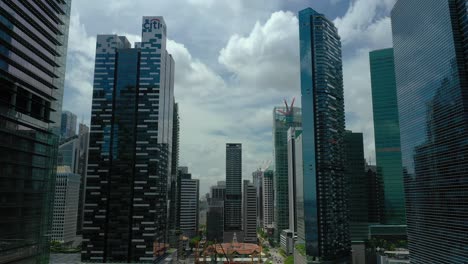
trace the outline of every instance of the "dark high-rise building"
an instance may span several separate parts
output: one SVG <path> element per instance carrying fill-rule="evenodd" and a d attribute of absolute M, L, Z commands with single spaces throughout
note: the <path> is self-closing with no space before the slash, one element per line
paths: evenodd
<path fill-rule="evenodd" d="M 219 181 L 216 186 L 211 186 L 210 195 L 208 199 L 207 226 L 207 241 L 222 243 L 223 242 L 224 228 L 224 204 L 226 188 L 225 182 Z"/>
<path fill-rule="evenodd" d="M 179 173 L 178 167 L 179 159 L 179 140 L 180 126 L 178 105 L 176 102 L 174 105 L 173 121 L 172 150 L 172 161 L 171 176 L 168 182 L 168 192 L 169 190 L 168 199 L 169 206 L 168 211 L 168 235 L 171 246 L 176 247 L 178 239 L 178 230 L 180 229 L 178 201 L 179 195 L 179 186 L 178 188 L 179 180 L 178 181 Z"/>
<path fill-rule="evenodd" d="M 49 263 L 49 245 L 52 221 L 54 190 L 56 175 L 57 149 L 60 133 L 61 117 L 71 0 L 59 1 L 0 1 L 0 166 L 0 263 Z"/>
<path fill-rule="evenodd" d="M 166 26 L 162 17 L 142 17 L 142 42 L 136 43 L 134 49 L 125 37 L 114 35 L 98 35 L 97 39 L 90 141 L 83 228 L 83 261 L 110 262 L 156 262 L 165 249 L 167 241 L 167 218 L 168 182 L 172 174 L 172 161 L 174 62 L 171 55 L 166 51 Z"/>
<path fill-rule="evenodd" d="M 348 190 L 348 200 L 350 232 L 352 242 L 364 242 L 368 236 L 368 184 L 367 175 L 365 171 L 365 165 L 363 141 L 363 134 L 346 131 L 344 137 L 344 152 L 346 185 Z"/>
<path fill-rule="evenodd" d="M 77 120 L 77 116 L 75 114 L 68 111 L 63 111 L 61 117 L 61 140 L 66 139 L 76 135 Z"/>
<path fill-rule="evenodd" d="M 244 243 L 252 243 L 257 244 L 257 234 L 256 230 L 257 226 L 256 222 L 257 218 L 256 189 L 254 185 L 248 180 L 244 180 L 243 195 L 243 225 Z"/>
<path fill-rule="evenodd" d="M 273 112 L 273 132 L 275 172 L 274 173 L 274 204 L 275 208 L 274 213 L 274 238 L 276 242 L 279 242 L 280 235 L 283 230 L 289 229 L 289 193 L 288 170 L 288 149 L 287 132 L 290 127 L 301 127 L 301 109 L 294 106 L 294 98 L 290 106 L 285 102 L 285 107 L 274 107 Z"/>
<path fill-rule="evenodd" d="M 221 243 L 223 242 L 224 226 L 224 201 L 210 198 L 208 201 L 207 224 L 207 240 L 211 242 Z"/>
<path fill-rule="evenodd" d="M 303 131 L 302 135 L 303 165 L 303 172 L 300 179 L 303 196 L 299 198 L 297 210 L 304 210 L 298 217 L 297 221 L 303 221 L 305 229 L 298 233 L 298 239 L 296 248 L 304 247 L 304 251 L 296 250 L 297 263 L 306 263 L 305 255 L 322 261 L 348 262 L 350 258 L 350 243 L 346 186 L 346 181 L 344 173 L 343 140 L 345 131 L 343 81 L 340 37 L 334 24 L 322 14 L 318 13 L 310 8 L 299 11 L 302 115 Z"/>
<path fill-rule="evenodd" d="M 267 168 L 263 173 L 262 182 L 263 183 L 262 188 L 262 192 L 263 196 L 262 200 L 263 204 L 262 203 L 263 211 L 263 228 L 269 235 L 273 235 L 274 223 L 274 172 L 271 168 Z"/>
<path fill-rule="evenodd" d="M 395 76 L 393 49 L 385 49 L 370 52 L 370 63 L 372 90 L 373 110 L 377 169 L 378 177 L 383 180 L 384 208 L 381 223 L 384 224 L 400 225 L 406 223 L 405 216 L 405 206 L 403 176 L 401 161 L 400 134 Z"/>
<path fill-rule="evenodd" d="M 226 194 L 224 203 L 225 207 L 224 214 L 225 218 L 224 223 L 225 227 L 225 231 L 240 231 L 242 228 L 242 209 L 241 211 L 242 203 L 242 145 L 237 143 L 226 143 Z"/>
<path fill-rule="evenodd" d="M 377 174 L 375 166 L 366 165 L 366 171 L 368 191 L 368 215 L 369 223 L 373 223 L 377 224 L 382 223 L 383 215 L 383 186 L 381 178 Z"/>
<path fill-rule="evenodd" d="M 406 200 L 406 210 L 407 230 L 411 263 L 420 264 L 424 263 L 459 264 L 468 262 L 468 177 L 468 84 L 467 76 L 468 54 L 468 26 L 466 0 L 398 0 L 391 12 L 400 132 L 402 161 Z"/>

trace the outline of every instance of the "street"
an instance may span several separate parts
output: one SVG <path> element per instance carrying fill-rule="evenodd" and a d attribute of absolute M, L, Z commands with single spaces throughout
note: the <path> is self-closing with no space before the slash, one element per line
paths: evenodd
<path fill-rule="evenodd" d="M 268 259 L 270 260 L 275 264 L 282 264 L 284 263 L 284 259 L 282 255 L 279 253 L 279 249 L 277 248 L 271 248 L 270 251 L 271 257 Z"/>

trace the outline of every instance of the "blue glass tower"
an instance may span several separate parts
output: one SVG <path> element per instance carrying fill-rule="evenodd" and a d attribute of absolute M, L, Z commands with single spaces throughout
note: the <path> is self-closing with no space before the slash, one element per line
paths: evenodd
<path fill-rule="evenodd" d="M 468 0 L 399 0 L 392 11 L 392 22 L 399 117 L 403 173 L 405 186 L 407 227 L 411 263 L 419 264 L 426 263 L 457 264 L 468 263 L 468 133 L 468 88 L 467 81 L 468 29 L 467 10 Z"/>
<path fill-rule="evenodd" d="M 166 51 L 166 26 L 162 17 L 143 17 L 142 30 L 142 41 L 133 48 L 125 37 L 114 35 L 99 35 L 97 39 L 91 124 L 91 131 L 83 228 L 83 248 L 82 257 L 83 261 L 106 262 L 154 262 L 163 254 L 167 241 L 168 180 L 170 180 L 172 164 L 173 111 L 174 103 L 173 91 L 174 77 L 174 62 L 171 55 Z"/>
<path fill-rule="evenodd" d="M 302 183 L 303 195 L 296 201 L 298 213 L 298 236 L 297 255 L 308 256 L 297 263 L 309 262 L 314 259 L 320 261 L 331 261 L 335 263 L 348 263 L 350 254 L 350 241 L 344 171 L 343 142 L 345 130 L 343 81 L 340 38 L 335 25 L 322 14 L 310 8 L 299 11 L 302 112 L 303 131 L 302 135 L 303 173 L 298 173 L 297 182 Z"/>

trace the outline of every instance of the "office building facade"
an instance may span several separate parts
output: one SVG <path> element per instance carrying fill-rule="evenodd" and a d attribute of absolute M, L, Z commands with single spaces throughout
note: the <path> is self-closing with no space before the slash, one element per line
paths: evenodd
<path fill-rule="evenodd" d="M 260 169 L 258 169 L 252 173 L 253 183 L 256 189 L 257 205 L 257 227 L 263 227 L 263 171 Z"/>
<path fill-rule="evenodd" d="M 76 135 L 77 121 L 77 116 L 73 113 L 69 111 L 62 111 L 61 120 L 61 140 L 67 139 Z"/>
<path fill-rule="evenodd" d="M 60 127 L 69 26 L 71 0 L 63 1 L 0 1 L 0 46 L 0 164 L 0 214 L 2 219 L 0 226 L 0 263 L 49 263 L 49 245 L 53 211 L 53 200 L 56 172 L 57 148 L 60 135 Z"/>
<path fill-rule="evenodd" d="M 301 109 L 294 106 L 294 98 L 290 106 L 285 102 L 285 107 L 274 107 L 273 112 L 273 126 L 274 158 L 275 169 L 274 176 L 274 196 L 275 214 L 274 218 L 275 228 L 275 234 L 274 238 L 278 243 L 281 231 L 289 228 L 289 192 L 288 169 L 288 149 L 287 132 L 290 127 L 301 127 Z"/>
<path fill-rule="evenodd" d="M 411 263 L 468 263 L 467 213 L 468 209 L 468 164 L 467 160 L 468 152 L 468 89 L 467 82 L 468 34 L 466 0 L 431 0 L 422 2 L 415 0 L 396 1 L 391 14 L 392 24 L 395 67 L 403 173 L 405 188 L 407 230 Z"/>
<path fill-rule="evenodd" d="M 80 184 L 80 175 L 72 172 L 69 166 L 57 166 L 57 174 L 55 184 L 55 193 L 53 215 L 51 240 L 71 245 L 76 238 L 77 228 L 77 218 L 79 202 Z"/>
<path fill-rule="evenodd" d="M 348 200 L 350 233 L 352 242 L 363 242 L 367 240 L 369 215 L 368 208 L 368 184 L 367 175 L 365 171 L 365 165 L 363 139 L 363 134 L 350 131 L 346 131 L 344 135 L 344 152 L 346 185 L 348 189 Z"/>
<path fill-rule="evenodd" d="M 288 190 L 289 202 L 289 231 L 297 232 L 297 223 L 296 200 L 297 187 L 296 184 L 296 173 L 297 169 L 296 164 L 296 153 L 297 149 L 301 147 L 297 144 L 296 140 L 298 136 L 302 133 L 302 128 L 298 127 L 290 127 L 287 132 L 288 156 L 288 184 L 289 192 Z"/>
<path fill-rule="evenodd" d="M 167 218 L 168 182 L 172 174 L 172 150 L 174 91 L 174 61 L 166 49 L 166 26 L 163 17 L 142 17 L 142 42 L 136 43 L 134 49 L 125 37 L 114 35 L 98 35 L 97 40 L 91 122 L 91 131 L 84 211 L 82 260 L 100 262 L 155 262 L 163 254 L 167 244 Z"/>
<path fill-rule="evenodd" d="M 398 109 L 393 52 L 393 49 L 385 49 L 370 52 L 370 64 L 372 91 L 374 126 L 376 154 L 376 161 L 378 177 L 382 179 L 384 191 L 383 190 L 384 198 L 382 224 L 405 224 L 405 204 L 403 174 L 401 160 L 400 133 Z"/>
<path fill-rule="evenodd" d="M 223 242 L 224 234 L 224 203 L 226 191 L 226 181 L 218 181 L 217 185 L 211 186 L 210 191 L 210 197 L 206 200 L 208 200 L 207 225 L 207 240 L 213 242 Z"/>
<path fill-rule="evenodd" d="M 297 221 L 304 221 L 305 232 L 298 232 L 298 239 L 299 247 L 305 247 L 305 255 L 313 259 L 319 259 L 325 261 L 348 262 L 350 254 L 350 244 L 347 201 L 344 171 L 343 150 L 343 139 L 345 130 L 343 80 L 341 53 L 341 42 L 336 28 L 332 22 L 323 15 L 310 8 L 299 11 L 300 45 L 301 81 L 302 115 L 303 173 L 301 180 L 304 198 L 299 201 L 305 217 Z"/>
<path fill-rule="evenodd" d="M 70 167 L 72 173 L 80 175 L 80 190 L 78 211 L 77 222 L 77 234 L 81 234 L 81 232 L 83 217 L 84 192 L 84 188 L 86 184 L 87 166 L 88 157 L 89 135 L 89 128 L 83 124 L 79 124 L 79 130 L 78 135 L 73 136 L 66 139 L 62 138 L 59 147 L 58 151 L 57 164 L 59 166 L 66 166 Z"/>
<path fill-rule="evenodd" d="M 241 208 L 242 204 L 242 145 L 237 143 L 226 143 L 226 186 L 225 203 L 224 201 L 225 208 L 224 212 L 225 216 L 224 225 L 225 223 L 225 231 L 240 231 L 242 228 L 242 220 L 241 222 L 242 212 Z"/>
<path fill-rule="evenodd" d="M 270 169 L 264 170 L 263 177 L 263 228 L 269 230 L 273 230 L 274 226 L 274 171 Z"/>
<path fill-rule="evenodd" d="M 384 202 L 383 189 L 383 184 L 381 178 L 377 174 L 377 170 L 376 166 L 366 164 L 366 171 L 368 190 L 368 219 L 370 223 L 383 223 L 383 206 Z"/>
<path fill-rule="evenodd" d="M 175 102 L 174 107 L 173 115 L 172 148 L 171 177 L 169 181 L 168 192 L 168 202 L 169 206 L 168 211 L 168 236 L 171 247 L 176 247 L 179 235 L 180 226 L 179 211 L 179 204 L 178 200 L 180 196 L 179 194 L 180 190 L 179 185 L 180 184 L 178 167 L 179 163 L 179 143 L 180 125 L 178 104 Z"/>
<path fill-rule="evenodd" d="M 256 222 L 257 218 L 256 189 L 254 185 L 249 181 L 244 179 L 243 194 L 243 223 L 244 243 L 252 243 L 257 244 L 257 232 L 256 230 L 257 226 Z"/>
<path fill-rule="evenodd" d="M 192 238 L 198 235 L 199 217 L 199 179 L 192 179 L 190 174 L 184 174 L 190 177 L 181 177 L 180 208 L 180 230 L 182 234 L 190 238 Z"/>
<path fill-rule="evenodd" d="M 206 236 L 208 241 L 212 242 L 221 243 L 223 242 L 224 234 L 224 201 L 210 198 L 208 201 L 207 224 L 207 232 Z"/>
<path fill-rule="evenodd" d="M 210 198 L 224 201 L 226 192 L 226 185 L 225 181 L 219 181 L 218 180 L 217 185 L 211 186 L 210 191 Z"/>

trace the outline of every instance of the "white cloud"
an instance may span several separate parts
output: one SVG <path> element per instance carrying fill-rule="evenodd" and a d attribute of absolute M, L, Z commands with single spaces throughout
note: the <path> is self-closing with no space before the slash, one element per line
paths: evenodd
<path fill-rule="evenodd" d="M 219 62 L 223 65 L 242 82 L 251 86 L 251 89 L 264 91 L 267 89 L 275 89 L 285 93 L 293 91 L 296 92 L 299 88 L 299 55 L 298 32 L 298 21 L 295 15 L 290 12 L 279 11 L 272 14 L 265 24 L 256 23 L 253 29 L 248 36 L 233 35 L 229 40 L 226 46 L 220 51 Z"/>
<path fill-rule="evenodd" d="M 396 0 L 356 0 L 351 2 L 349 7 L 345 15 L 334 20 L 335 25 L 338 27 L 339 33 L 342 38 L 343 48 L 343 57 L 345 100 L 345 106 L 347 118 L 346 127 L 351 130 L 364 133 L 365 157 L 375 164 L 375 153 L 371 91 L 370 78 L 369 51 L 377 49 L 387 48 L 392 46 L 392 35 L 389 14 Z"/>
<path fill-rule="evenodd" d="M 354 0 L 356 1 L 351 1 L 348 9 L 346 13 L 343 17 L 339 17 L 334 20 L 335 25 L 337 26 L 344 45 L 348 45 L 354 42 L 358 42 L 365 45 L 369 39 L 377 40 L 373 38 L 374 34 L 378 34 L 382 37 L 381 41 L 384 42 L 388 41 L 391 36 L 391 32 L 385 27 L 377 27 L 377 25 L 384 26 L 390 21 L 387 19 L 382 19 L 382 14 L 388 15 L 396 0 Z M 390 34 L 381 34 L 381 31 L 376 31 L 379 29 L 384 29 L 386 33 L 390 32 Z"/>
<path fill-rule="evenodd" d="M 81 121 L 81 117 L 85 118 L 85 122 L 89 123 L 90 118 L 92 91 L 92 85 L 94 66 L 94 62 L 96 38 L 88 35 L 85 25 L 81 21 L 79 13 L 73 13 L 70 20 L 69 36 L 67 62 L 65 85 L 64 102 L 62 108 L 76 113 Z"/>

